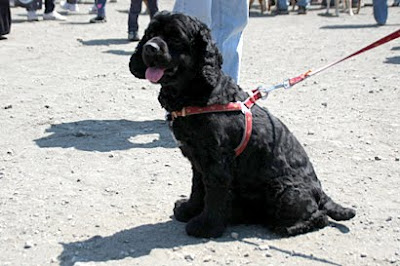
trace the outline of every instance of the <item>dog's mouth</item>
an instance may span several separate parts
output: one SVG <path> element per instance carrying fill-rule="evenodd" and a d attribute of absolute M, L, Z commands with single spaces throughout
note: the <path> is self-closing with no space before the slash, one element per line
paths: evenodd
<path fill-rule="evenodd" d="M 164 68 L 154 67 L 148 67 L 146 70 L 145 75 L 146 79 L 153 83 L 156 83 L 164 76 L 165 70 Z"/>
<path fill-rule="evenodd" d="M 151 82 L 154 83 L 158 83 L 163 82 L 161 81 L 167 82 L 167 79 L 165 78 L 169 77 L 172 78 L 176 73 L 178 70 L 178 66 L 167 68 L 169 67 L 160 67 L 150 66 L 146 69 L 145 74 L 145 78 Z"/>

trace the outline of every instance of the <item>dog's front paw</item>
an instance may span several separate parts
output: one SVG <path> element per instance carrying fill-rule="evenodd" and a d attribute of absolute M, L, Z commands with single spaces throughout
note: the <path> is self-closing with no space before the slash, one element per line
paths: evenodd
<path fill-rule="evenodd" d="M 190 220 L 186 226 L 186 231 L 188 235 L 196 237 L 207 238 L 216 238 L 222 236 L 223 232 L 225 231 L 225 227 L 226 227 L 223 222 L 218 221 L 214 221 L 208 218 L 205 217 L 207 216 L 200 215 Z"/>
<path fill-rule="evenodd" d="M 198 214 L 202 211 L 197 208 L 196 208 L 186 199 L 182 199 L 175 202 L 175 206 L 173 211 L 176 219 L 177 220 L 181 222 L 187 222 L 194 217 L 198 215 Z"/>

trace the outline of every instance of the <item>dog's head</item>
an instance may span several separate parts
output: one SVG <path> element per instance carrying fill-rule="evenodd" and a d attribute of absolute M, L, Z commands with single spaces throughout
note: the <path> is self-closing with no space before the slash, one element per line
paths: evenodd
<path fill-rule="evenodd" d="M 222 57 L 213 41 L 208 27 L 197 19 L 183 14 L 162 11 L 154 16 L 150 23 L 130 60 L 130 70 L 132 74 L 141 79 L 145 78 L 154 83 L 158 83 L 164 86 L 178 86 L 186 83 L 192 81 L 197 78 L 203 78 L 211 83 L 220 72 L 222 64 Z"/>

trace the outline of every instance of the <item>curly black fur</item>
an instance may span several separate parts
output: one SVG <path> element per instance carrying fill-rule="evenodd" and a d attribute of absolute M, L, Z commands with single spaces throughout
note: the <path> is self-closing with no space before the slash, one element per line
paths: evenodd
<path fill-rule="evenodd" d="M 187 223 L 186 230 L 188 234 L 198 237 L 220 237 L 229 223 L 260 223 L 269 225 L 278 232 L 289 235 L 294 235 L 325 227 L 328 223 L 328 216 L 336 220 L 348 220 L 355 216 L 355 211 L 349 208 L 345 208 L 333 202 L 324 192 L 305 151 L 298 141 L 281 121 L 256 104 L 252 109 L 253 117 L 253 129 L 250 141 L 244 152 L 236 158 L 234 150 L 240 142 L 245 127 L 244 116 L 241 112 L 213 113 L 179 117 L 173 122 L 172 129 L 176 139 L 180 141 L 182 153 L 191 161 L 193 173 L 191 199 L 176 202 L 174 212 L 176 219 Z M 137 78 L 144 78 L 147 67 L 158 67 L 166 70 L 158 83 L 162 85 L 158 99 L 162 106 L 169 112 L 180 110 L 186 106 L 204 106 L 245 100 L 248 95 L 228 76 L 221 71 L 222 59 L 207 27 L 197 19 L 181 14 L 162 12 L 154 17 L 131 58 L 130 69 Z"/>

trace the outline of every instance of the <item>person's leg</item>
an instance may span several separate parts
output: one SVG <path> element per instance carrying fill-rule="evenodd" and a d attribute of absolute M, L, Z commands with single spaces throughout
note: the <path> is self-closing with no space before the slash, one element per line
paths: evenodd
<path fill-rule="evenodd" d="M 107 17 L 106 16 L 105 11 L 106 0 L 97 0 L 97 16 L 103 18 Z"/>
<path fill-rule="evenodd" d="M 137 32 L 138 30 L 138 17 L 141 11 L 142 4 L 142 0 L 131 0 L 131 1 L 128 18 L 128 32 Z"/>
<path fill-rule="evenodd" d="M 150 14 L 150 18 L 152 18 L 153 17 L 155 13 L 157 13 L 159 9 L 158 10 L 158 5 L 157 0 L 148 0 L 148 7 Z"/>
<path fill-rule="evenodd" d="M 387 20 L 388 15 L 388 11 L 387 0 L 373 0 L 373 11 L 374 17 L 378 25 L 385 25 Z"/>
<path fill-rule="evenodd" d="M 55 7 L 55 0 L 45 0 L 45 8 L 44 13 L 47 14 L 53 12 Z"/>
<path fill-rule="evenodd" d="M 196 17 L 208 26 L 211 27 L 211 16 L 212 0 L 176 0 L 174 5 L 173 12 L 177 12 Z"/>
<path fill-rule="evenodd" d="M 297 2 L 297 6 L 307 7 L 309 5 L 310 1 L 311 0 L 298 0 Z"/>
<path fill-rule="evenodd" d="M 280 10 L 283 11 L 287 11 L 288 9 L 288 4 L 289 6 L 288 0 L 276 0 L 276 3 L 278 11 Z"/>
<path fill-rule="evenodd" d="M 212 35 L 217 44 L 217 45 L 221 52 L 223 57 L 223 71 L 237 82 L 239 82 L 242 48 L 243 38 L 242 33 L 248 22 L 249 6 L 248 0 L 232 0 L 228 1 L 224 0 L 214 0 L 212 7 L 212 23 L 211 28 Z"/>
<path fill-rule="evenodd" d="M 299 8 L 299 9 L 298 13 L 301 14 L 306 14 L 306 11 L 308 4 L 309 6 L 310 0 L 298 0 L 297 4 Z"/>

